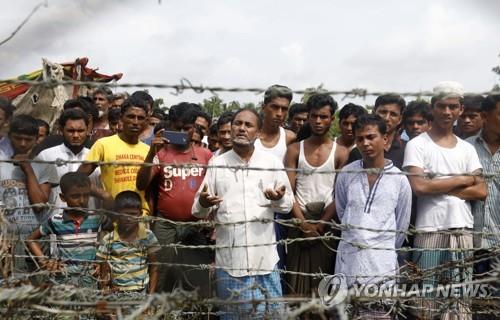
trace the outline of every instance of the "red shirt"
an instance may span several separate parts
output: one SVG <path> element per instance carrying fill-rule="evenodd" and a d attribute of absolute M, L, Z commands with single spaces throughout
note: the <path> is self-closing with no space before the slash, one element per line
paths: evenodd
<path fill-rule="evenodd" d="M 195 166 L 191 168 L 184 168 L 174 167 L 168 164 L 174 164 L 178 165 L 185 164 L 198 164 L 207 165 L 213 154 L 207 149 L 195 146 L 191 146 L 191 150 L 182 152 L 168 145 L 158 152 L 152 162 L 157 164 L 164 163 L 160 166 L 153 166 L 153 175 L 159 175 L 159 186 L 158 211 L 164 217 L 176 221 L 192 221 L 197 219 L 191 215 L 191 210 L 195 195 L 206 173 L 206 168 Z"/>

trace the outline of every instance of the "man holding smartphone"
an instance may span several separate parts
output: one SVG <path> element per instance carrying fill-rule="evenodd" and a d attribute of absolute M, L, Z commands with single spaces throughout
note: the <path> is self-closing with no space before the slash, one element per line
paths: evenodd
<path fill-rule="evenodd" d="M 205 175 L 206 167 L 212 155 L 208 149 L 197 146 L 191 144 L 191 137 L 195 128 L 197 111 L 186 103 L 182 103 L 171 107 L 169 113 L 172 131 L 159 130 L 154 137 L 145 162 L 156 164 L 152 166 L 145 166 L 140 169 L 137 176 L 137 188 L 144 191 L 153 181 L 157 184 L 158 194 L 157 212 L 159 216 L 177 222 L 197 221 L 191 214 L 191 207 L 196 193 Z M 203 230 L 196 226 L 179 225 L 165 221 L 156 221 L 152 228 L 159 242 L 163 247 L 158 255 L 160 264 L 158 290 L 168 292 L 181 285 L 183 289 L 192 290 L 199 288 L 199 293 L 205 297 L 208 293 L 208 271 L 190 267 L 191 268 L 172 267 L 166 264 L 186 264 L 191 265 L 208 264 L 210 260 L 209 249 L 188 249 L 165 247 L 169 244 L 180 243 L 187 245 L 202 245 L 207 244 L 207 237 Z"/>

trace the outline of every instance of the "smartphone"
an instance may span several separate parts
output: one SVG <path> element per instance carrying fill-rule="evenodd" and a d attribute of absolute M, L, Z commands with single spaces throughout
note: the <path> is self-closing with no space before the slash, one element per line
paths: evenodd
<path fill-rule="evenodd" d="M 186 132 L 170 131 L 164 131 L 164 137 L 168 140 L 170 144 L 183 146 L 187 145 L 188 141 L 188 135 Z"/>

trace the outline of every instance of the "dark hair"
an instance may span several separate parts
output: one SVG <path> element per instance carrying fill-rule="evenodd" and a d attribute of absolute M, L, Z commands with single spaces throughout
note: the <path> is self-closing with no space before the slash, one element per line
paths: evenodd
<path fill-rule="evenodd" d="M 296 142 L 298 142 L 306 139 L 312 135 L 312 131 L 309 122 L 306 122 L 299 130 L 297 133 L 296 140 Z"/>
<path fill-rule="evenodd" d="M 45 127 L 47 134 L 47 136 L 50 132 L 50 128 L 49 124 L 45 121 L 41 119 L 36 119 L 37 123 L 39 128 L 43 126 L 44 127 Z"/>
<path fill-rule="evenodd" d="M 218 131 L 218 127 L 215 123 L 209 127 L 209 130 L 208 135 L 217 135 Z"/>
<path fill-rule="evenodd" d="M 154 130 L 154 134 L 155 134 L 159 131 L 163 129 L 168 130 L 169 128 L 169 121 L 163 120 L 162 120 L 155 126 Z"/>
<path fill-rule="evenodd" d="M 181 102 L 177 104 L 170 107 L 169 112 L 169 118 L 172 122 L 176 122 L 179 121 L 182 116 L 183 113 L 192 108 L 193 108 L 192 104 L 191 104 L 187 102 Z"/>
<path fill-rule="evenodd" d="M 271 86 L 265 91 L 264 96 L 264 105 L 265 105 L 273 100 L 273 99 L 278 98 L 284 98 L 288 100 L 291 102 L 293 98 L 293 94 L 290 88 L 289 88 L 285 86 L 275 84 Z"/>
<path fill-rule="evenodd" d="M 383 135 L 387 133 L 387 130 L 386 123 L 380 116 L 373 114 L 367 114 L 359 116 L 353 126 L 353 133 L 356 134 L 356 131 L 365 127 L 369 125 L 372 125 L 377 126 L 379 132 Z"/>
<path fill-rule="evenodd" d="M 308 110 L 305 104 L 301 103 L 295 103 L 291 105 L 288 112 L 288 119 L 290 120 L 298 113 L 307 113 L 308 111 Z"/>
<path fill-rule="evenodd" d="M 152 117 L 157 118 L 161 120 L 165 120 L 166 119 L 166 115 L 164 111 L 163 110 L 158 108 L 154 108 L 152 112 L 151 118 Z"/>
<path fill-rule="evenodd" d="M 123 209 L 127 209 L 131 208 L 136 209 L 141 209 L 142 205 L 141 198 L 139 194 L 133 191 L 127 190 L 128 191 L 123 191 L 117 194 L 115 198 L 115 211 L 119 211 Z"/>
<path fill-rule="evenodd" d="M 93 98 L 96 94 L 100 94 L 104 95 L 108 102 L 111 102 L 113 98 L 113 94 L 111 90 L 107 87 L 105 86 L 101 86 L 99 87 L 93 91 L 92 96 Z"/>
<path fill-rule="evenodd" d="M 39 128 L 37 120 L 31 116 L 23 114 L 24 115 L 18 115 L 13 117 L 10 122 L 9 130 L 9 134 L 14 133 L 19 134 L 23 134 L 25 135 L 38 137 Z"/>
<path fill-rule="evenodd" d="M 121 106 L 121 114 L 124 115 L 128 109 L 132 108 L 133 107 L 139 108 L 144 110 L 147 115 L 148 111 L 148 108 L 145 101 L 142 99 L 135 97 L 132 96 L 127 99 L 124 102 Z"/>
<path fill-rule="evenodd" d="M 322 93 L 316 93 L 312 95 L 311 95 L 307 101 L 306 105 L 309 112 L 310 112 L 314 109 L 319 109 L 328 106 L 330 107 L 330 111 L 332 116 L 334 115 L 336 110 L 338 106 L 336 102 L 330 95 Z"/>
<path fill-rule="evenodd" d="M 193 108 L 189 108 L 189 109 L 182 113 L 182 114 L 178 120 L 176 121 L 180 121 L 184 124 L 193 124 L 195 123 L 197 118 L 200 114 L 200 111 Z"/>
<path fill-rule="evenodd" d="M 88 97 L 87 97 L 80 96 L 75 99 L 70 99 L 65 102 L 63 108 L 65 110 L 75 108 L 79 108 L 83 110 L 87 115 L 91 116 L 93 120 L 97 119 L 99 114 L 98 109 L 93 100 Z"/>
<path fill-rule="evenodd" d="M 145 101 L 145 102 L 151 106 L 151 110 L 153 107 L 154 100 L 153 98 L 148 92 L 144 91 L 134 91 L 136 92 L 132 93 L 131 97 L 136 97 Z"/>
<path fill-rule="evenodd" d="M 70 189 L 75 186 L 80 187 L 89 187 L 90 189 L 91 184 L 90 179 L 87 175 L 81 172 L 77 171 L 75 172 L 68 172 L 61 177 L 59 185 L 60 185 L 61 193 L 65 194 L 65 193 L 69 192 Z"/>
<path fill-rule="evenodd" d="M 409 102 L 403 114 L 403 124 L 405 124 L 408 118 L 417 115 L 419 115 L 429 122 L 433 120 L 433 116 L 431 111 L 431 107 L 429 103 L 423 100 L 415 100 L 410 102 Z"/>
<path fill-rule="evenodd" d="M 349 103 L 345 105 L 344 105 L 342 109 L 340 110 L 339 115 L 339 121 L 341 121 L 351 116 L 355 116 L 357 118 L 362 115 L 364 115 L 368 113 L 366 109 L 363 107 L 359 105 L 353 103 Z"/>
<path fill-rule="evenodd" d="M 262 129 L 263 121 L 258 112 L 253 108 L 247 107 L 245 107 L 238 110 L 234 113 L 234 116 L 231 122 L 231 125 L 234 121 L 234 120 L 239 113 L 246 111 L 248 111 L 255 115 L 257 119 L 257 126 L 260 131 L 261 127 Z"/>
<path fill-rule="evenodd" d="M 14 107 L 9 99 L 0 96 L 0 108 L 5 114 L 6 120 L 11 119 L 9 118 L 13 115 L 14 109 Z"/>
<path fill-rule="evenodd" d="M 481 110 L 481 106 L 482 102 L 486 99 L 481 95 L 468 95 L 464 96 L 464 103 L 463 101 L 464 107 L 464 112 L 480 112 Z"/>
<path fill-rule="evenodd" d="M 113 108 L 109 110 L 108 115 L 108 121 L 111 122 L 116 122 L 120 120 L 121 114 L 121 110 L 118 108 Z"/>
<path fill-rule="evenodd" d="M 229 111 L 225 111 L 227 112 L 222 113 L 219 118 L 216 125 L 217 125 L 217 131 L 223 125 L 227 124 L 227 123 L 231 124 L 231 123 L 234 118 L 234 112 Z"/>
<path fill-rule="evenodd" d="M 197 117 L 201 117 L 207 120 L 209 126 L 211 125 L 212 121 L 212 117 L 205 112 L 206 111 L 200 110 L 196 110 L 197 114 Z"/>
<path fill-rule="evenodd" d="M 492 95 L 488 95 L 481 104 L 481 111 L 485 112 L 489 112 L 495 110 L 497 106 L 498 103 L 500 103 L 500 94 L 490 94 Z"/>
<path fill-rule="evenodd" d="M 386 94 L 384 95 L 378 96 L 375 102 L 374 111 L 376 111 L 377 110 L 379 106 L 383 105 L 392 104 L 397 104 L 400 108 L 400 113 L 403 114 L 406 106 L 406 103 L 402 96 L 395 94 Z"/>
<path fill-rule="evenodd" d="M 68 120 L 84 120 L 84 121 L 87 127 L 89 123 L 88 115 L 85 112 L 80 109 L 76 108 L 72 108 L 74 109 L 68 109 L 63 111 L 63 112 L 59 118 L 58 122 L 61 129 L 64 128 L 65 125 Z"/>

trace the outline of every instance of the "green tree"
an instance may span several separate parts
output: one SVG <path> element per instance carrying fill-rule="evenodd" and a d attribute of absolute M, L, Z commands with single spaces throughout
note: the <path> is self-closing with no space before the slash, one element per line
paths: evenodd
<path fill-rule="evenodd" d="M 224 111 L 226 107 L 222 100 L 222 99 L 217 96 L 212 96 L 212 97 L 208 99 L 204 99 L 202 103 L 202 106 L 208 114 L 212 117 L 218 117 Z"/>
<path fill-rule="evenodd" d="M 321 84 L 317 87 L 314 87 L 306 88 L 305 92 L 301 100 L 302 103 L 306 104 L 308 99 L 314 94 L 319 93 L 326 93 L 327 91 L 327 90 L 323 88 L 323 84 Z"/>
<path fill-rule="evenodd" d="M 164 100 L 163 98 L 156 98 L 155 100 L 154 98 L 153 105 L 153 109 L 157 108 L 158 109 L 165 109 L 165 105 Z"/>

